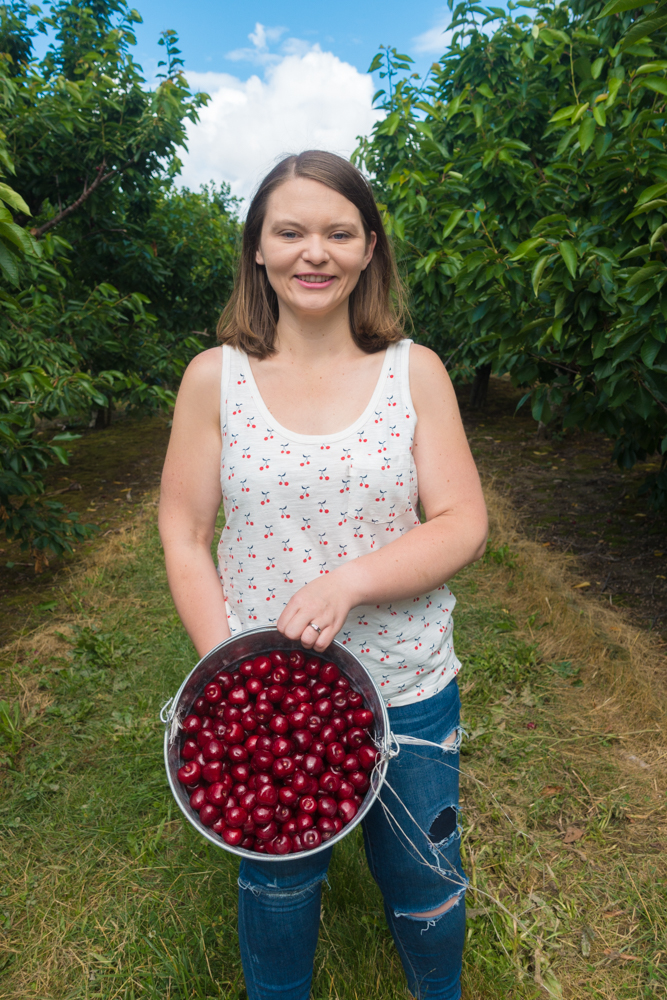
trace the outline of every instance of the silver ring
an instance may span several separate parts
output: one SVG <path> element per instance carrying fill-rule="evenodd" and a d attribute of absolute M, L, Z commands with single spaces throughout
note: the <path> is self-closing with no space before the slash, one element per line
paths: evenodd
<path fill-rule="evenodd" d="M 321 632 L 321 628 L 319 627 L 315 624 L 311 622 L 310 624 L 309 622 L 309 627 L 313 628 L 315 630 L 319 633 Z"/>

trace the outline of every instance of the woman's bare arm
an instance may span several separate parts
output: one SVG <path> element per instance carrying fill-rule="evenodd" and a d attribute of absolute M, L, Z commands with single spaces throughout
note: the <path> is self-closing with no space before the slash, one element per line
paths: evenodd
<path fill-rule="evenodd" d="M 412 397 L 418 419 L 413 449 L 418 476 L 420 497 L 426 516 L 426 522 L 377 551 L 355 559 L 331 573 L 314 580 L 293 596 L 279 620 L 278 628 L 291 638 L 301 637 L 304 644 L 321 651 L 330 643 L 342 626 L 351 608 L 363 604 L 384 603 L 424 594 L 438 587 L 483 554 L 487 536 L 487 515 L 479 478 L 464 431 L 451 381 L 437 355 L 424 347 L 413 345 L 410 350 L 410 380 Z M 323 629 L 319 635 L 307 626 L 312 620 Z"/>
<path fill-rule="evenodd" d="M 184 374 L 175 409 L 171 435 L 163 472 L 159 516 L 160 534 L 165 554 L 168 581 L 177 611 L 199 655 L 203 655 L 230 635 L 222 587 L 211 554 L 216 518 L 221 502 L 221 488 L 219 476 L 221 447 L 220 414 L 221 348 L 214 348 L 195 357 Z"/>

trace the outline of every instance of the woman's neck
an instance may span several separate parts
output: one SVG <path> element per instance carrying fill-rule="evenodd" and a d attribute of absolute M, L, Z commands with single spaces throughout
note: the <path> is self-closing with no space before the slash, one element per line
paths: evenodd
<path fill-rule="evenodd" d="M 281 308 L 276 330 L 275 347 L 276 353 L 291 362 L 316 367 L 330 364 L 333 359 L 365 354 L 353 341 L 349 320 L 348 302 L 344 302 L 338 310 L 323 317 L 298 315 L 287 309 Z"/>

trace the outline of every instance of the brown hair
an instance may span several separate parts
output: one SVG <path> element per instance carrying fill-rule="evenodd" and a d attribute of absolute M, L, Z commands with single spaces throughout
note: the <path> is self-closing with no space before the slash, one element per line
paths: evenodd
<path fill-rule="evenodd" d="M 302 177 L 318 181 L 347 198 L 359 210 L 367 240 L 374 231 L 377 239 L 371 261 L 361 275 L 349 298 L 349 316 L 352 336 L 356 344 L 367 353 L 376 352 L 403 338 L 403 298 L 401 285 L 393 255 L 370 185 L 358 169 L 341 156 L 321 150 L 310 150 L 283 158 L 269 173 L 261 183 L 251 202 L 244 228 L 241 253 L 234 289 L 217 325 L 218 342 L 230 344 L 260 359 L 273 353 L 278 311 L 278 299 L 267 278 L 265 267 L 256 263 L 255 256 L 259 243 L 268 200 L 274 190 L 292 177 Z"/>

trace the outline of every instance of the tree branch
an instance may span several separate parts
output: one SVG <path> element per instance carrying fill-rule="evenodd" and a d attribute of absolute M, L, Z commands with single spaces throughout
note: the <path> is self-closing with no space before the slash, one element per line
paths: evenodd
<path fill-rule="evenodd" d="M 119 168 L 113 168 L 105 173 L 106 160 L 103 160 L 96 170 L 96 176 L 90 186 L 85 185 L 82 193 L 76 200 L 39 228 L 34 228 L 30 230 L 32 236 L 39 239 L 48 231 L 74 212 L 86 201 L 99 186 L 110 178 L 122 173 L 135 162 L 134 157 Z"/>

